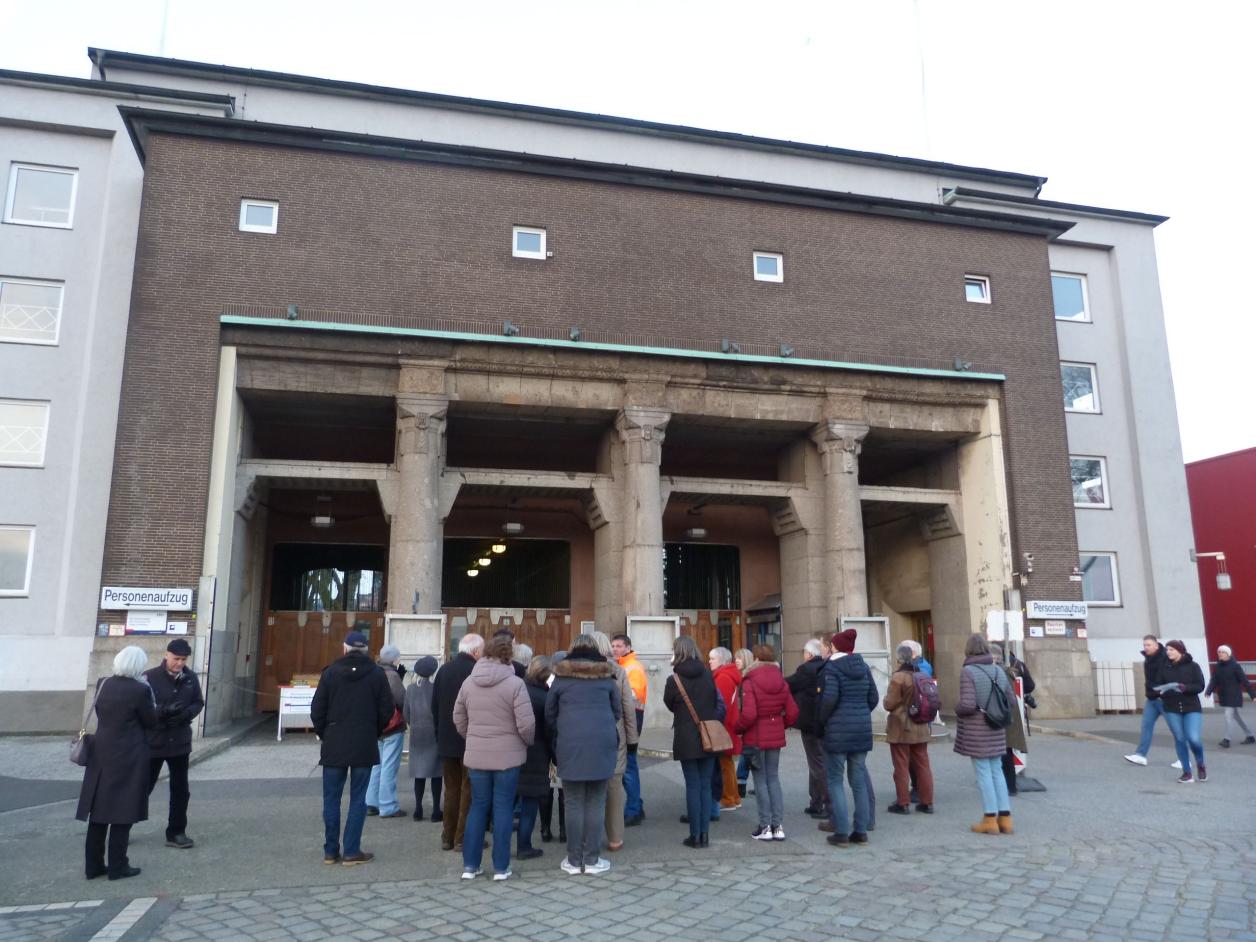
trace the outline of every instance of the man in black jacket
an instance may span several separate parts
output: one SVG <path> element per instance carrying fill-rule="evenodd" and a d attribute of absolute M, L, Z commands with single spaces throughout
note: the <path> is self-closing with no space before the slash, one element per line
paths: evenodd
<path fill-rule="evenodd" d="M 1167 659 L 1164 646 L 1160 644 L 1154 635 L 1145 635 L 1143 641 L 1145 694 L 1140 741 L 1136 751 L 1123 757 L 1133 764 L 1144 766 L 1148 765 L 1147 758 L 1151 745 L 1156 722 L 1164 716 L 1164 707 L 1159 693 L 1153 688 L 1161 683 L 1161 674 Z"/>
<path fill-rule="evenodd" d="M 809 804 L 803 812 L 815 818 L 827 818 L 829 814 L 829 801 L 822 742 L 816 734 L 815 712 L 819 686 L 819 675 L 826 661 L 824 646 L 820 640 L 812 638 L 805 643 L 803 654 L 803 661 L 794 673 L 787 678 L 787 683 L 799 710 L 799 717 L 795 727 L 800 730 L 808 768 Z"/>
<path fill-rule="evenodd" d="M 192 848 L 195 842 L 186 835 L 187 813 L 190 796 L 188 773 L 192 739 L 191 723 L 202 711 L 204 702 L 197 675 L 185 665 L 193 650 L 184 638 L 176 638 L 168 644 L 163 663 L 145 672 L 144 676 L 154 694 L 157 716 L 157 727 L 148 733 L 150 757 L 150 795 L 154 789 L 164 765 L 168 766 L 170 791 L 166 846 L 182 849 Z"/>
<path fill-rule="evenodd" d="M 465 739 L 458 733 L 453 721 L 454 706 L 460 689 L 484 651 L 484 639 L 479 634 L 469 633 L 460 640 L 458 652 L 450 662 L 440 668 L 435 677 L 432 701 L 432 710 L 436 725 L 438 753 L 442 761 L 442 776 L 444 784 L 444 801 L 441 846 L 444 851 L 461 849 L 471 794 L 471 781 L 464 768 Z"/>
<path fill-rule="evenodd" d="M 321 741 L 320 762 L 323 767 L 323 811 L 325 830 L 324 863 L 351 866 L 371 861 L 375 854 L 361 850 L 360 842 L 366 815 L 366 795 L 371 769 L 380 762 L 379 739 L 393 717 L 394 703 L 384 671 L 369 659 L 367 638 L 361 632 L 353 631 L 345 638 L 342 657 L 323 670 L 311 704 L 311 723 Z M 343 838 L 343 858 L 341 854 L 340 807 L 346 779 L 349 783 L 350 797 Z"/>

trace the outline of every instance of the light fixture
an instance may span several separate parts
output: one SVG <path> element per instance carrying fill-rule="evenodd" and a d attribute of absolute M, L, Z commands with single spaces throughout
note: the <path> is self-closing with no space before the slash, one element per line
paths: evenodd
<path fill-rule="evenodd" d="M 1230 591 L 1232 587 L 1232 578 L 1228 571 L 1226 563 L 1226 556 L 1224 552 L 1217 552 L 1197 553 L 1193 548 L 1190 552 L 1191 561 L 1195 562 L 1203 558 L 1211 558 L 1216 560 L 1217 567 L 1216 580 L 1217 589 L 1221 591 Z"/>
<path fill-rule="evenodd" d="M 511 535 L 516 535 L 521 534 L 524 530 L 524 526 L 522 523 L 514 522 L 507 522 L 503 524 L 502 529 L 504 533 Z"/>
<path fill-rule="evenodd" d="M 509 320 L 503 321 L 502 331 L 503 335 L 509 337 L 518 335 L 520 333 L 520 329 Z"/>
<path fill-rule="evenodd" d="M 779 346 L 779 354 L 781 358 L 787 358 L 793 356 L 795 352 L 795 348 L 782 342 Z"/>
<path fill-rule="evenodd" d="M 503 543 L 496 543 L 491 546 L 492 553 L 500 555 L 506 551 L 506 545 Z"/>
<path fill-rule="evenodd" d="M 704 528 L 690 528 L 685 531 L 686 538 L 694 540 L 701 540 L 706 538 L 707 534 L 707 530 Z"/>
<path fill-rule="evenodd" d="M 970 371 L 973 365 L 970 361 L 966 361 L 959 357 L 955 357 L 953 363 L 954 372 L 963 372 Z"/>
<path fill-rule="evenodd" d="M 570 328 L 569 335 L 569 339 L 574 342 L 580 341 L 582 337 L 582 333 L 580 328 L 574 326 Z"/>
<path fill-rule="evenodd" d="M 310 525 L 316 528 L 325 529 L 334 526 L 334 517 L 327 515 L 315 515 L 310 518 Z"/>
<path fill-rule="evenodd" d="M 479 572 L 476 568 L 471 568 L 466 571 L 466 576 L 473 578 L 478 576 Z"/>
<path fill-rule="evenodd" d="M 741 347 L 736 343 L 726 338 L 722 340 L 721 347 L 722 352 L 726 354 L 741 354 Z"/>
<path fill-rule="evenodd" d="M 491 565 L 492 561 L 490 557 L 485 556 L 478 559 L 477 562 L 480 567 L 487 567 Z"/>
<path fill-rule="evenodd" d="M 1069 577 L 1070 581 L 1077 582 L 1083 581 L 1083 573 L 1079 566 L 1074 566 Z"/>
<path fill-rule="evenodd" d="M 294 303 L 287 306 L 287 320 L 297 320 L 299 315 L 298 305 Z"/>

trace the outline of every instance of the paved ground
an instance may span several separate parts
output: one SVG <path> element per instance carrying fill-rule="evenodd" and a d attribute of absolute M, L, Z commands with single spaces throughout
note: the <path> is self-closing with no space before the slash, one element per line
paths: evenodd
<path fill-rule="evenodd" d="M 878 744 L 871 761 L 882 810 L 870 846 L 838 851 L 799 812 L 805 802 L 801 748 L 793 742 L 783 761 L 788 841 L 766 845 L 750 840 L 753 801 L 712 826 L 711 851 L 682 848 L 682 789 L 678 766 L 666 760 L 647 760 L 643 773 L 649 817 L 603 877 L 567 877 L 556 868 L 562 854 L 552 843 L 542 859 L 515 865 L 517 879 L 503 884 L 459 882 L 460 859 L 439 850 L 437 824 L 369 818 L 364 845 L 378 854 L 376 863 L 356 868 L 322 866 L 317 747 L 311 736 L 295 734 L 278 745 L 267 728 L 193 768 L 192 851 L 166 849 L 161 838 L 165 800 L 153 800 L 153 820 L 135 828 L 131 857 L 143 875 L 114 883 L 82 880 L 83 825 L 73 821 L 73 777 L 63 739 L 0 739 L 0 808 L 0 876 L 0 939 L 158 939 L 547 939 L 571 937 L 710 939 L 1178 939 L 1256 940 L 1256 815 L 1251 802 L 1256 747 L 1211 750 L 1208 784 L 1175 785 L 1167 736 L 1160 734 L 1148 768 L 1134 768 L 1120 758 L 1137 734 L 1137 717 L 1102 717 L 1058 726 L 1119 736 L 1122 744 L 1045 735 L 1033 738 L 1030 769 L 1049 789 L 1015 800 L 1016 835 L 988 838 L 967 832 L 978 811 L 970 765 L 939 742 L 931 750 L 938 783 L 937 815 L 900 818 L 882 812 L 890 797 L 888 751 Z M 1219 716 L 1208 715 L 1205 742 L 1220 738 Z"/>

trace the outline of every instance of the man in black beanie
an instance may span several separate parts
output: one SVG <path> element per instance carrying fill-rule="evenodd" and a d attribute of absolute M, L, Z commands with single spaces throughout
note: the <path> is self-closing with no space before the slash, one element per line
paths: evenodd
<path fill-rule="evenodd" d="M 204 702 L 197 675 L 186 666 L 193 649 L 184 638 L 176 638 L 168 644 L 163 663 L 145 672 L 145 677 L 154 694 L 158 719 L 157 727 L 148 733 L 150 752 L 150 794 L 155 787 L 164 764 L 169 767 L 170 800 L 166 839 L 167 846 L 182 849 L 193 848 L 194 842 L 186 834 L 188 804 L 190 797 L 188 774 L 192 737 L 191 723 L 203 708 Z"/>

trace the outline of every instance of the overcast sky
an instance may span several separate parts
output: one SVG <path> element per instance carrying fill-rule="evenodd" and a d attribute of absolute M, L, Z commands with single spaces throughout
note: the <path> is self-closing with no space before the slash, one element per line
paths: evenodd
<path fill-rule="evenodd" d="M 242 0 L 0 0 L 0 67 L 87 77 L 89 46 L 616 115 L 1038 174 L 1051 178 L 1042 197 L 1170 215 L 1156 236 L 1183 446 L 1187 461 L 1256 445 L 1256 314 L 1249 285 L 1256 260 L 1255 228 L 1240 214 L 1251 201 L 1251 143 L 1256 84 L 1256 4 L 1234 2 L 891 0 L 859 2 L 604 2 L 430 2 Z"/>

